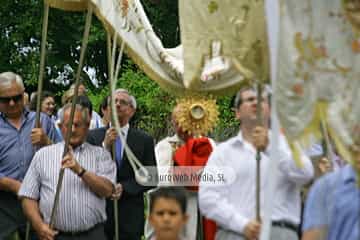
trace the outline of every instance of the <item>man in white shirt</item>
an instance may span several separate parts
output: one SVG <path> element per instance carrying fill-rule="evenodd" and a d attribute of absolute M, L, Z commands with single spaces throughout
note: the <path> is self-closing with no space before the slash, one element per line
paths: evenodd
<path fill-rule="evenodd" d="M 269 150 L 269 133 L 268 127 L 269 119 L 269 106 L 266 98 L 262 103 L 264 126 L 258 126 L 256 114 L 257 102 L 256 92 L 252 89 L 247 88 L 239 91 L 235 100 L 235 108 L 236 118 L 241 122 L 240 131 L 238 135 L 221 144 L 213 151 L 205 168 L 205 173 L 209 168 L 213 169 L 225 167 L 231 167 L 236 175 L 235 180 L 227 185 L 209 185 L 204 182 L 200 182 L 199 198 L 200 210 L 207 217 L 216 221 L 218 226 L 216 239 L 227 240 L 258 239 L 262 224 L 256 219 L 255 208 L 256 154 L 257 150 L 261 150 L 261 158 L 260 167 L 261 171 L 260 194 L 260 210 L 264 204 L 264 190 L 268 185 L 268 178 L 270 165 Z M 300 190 L 303 184 L 307 183 L 313 176 L 314 172 L 311 162 L 305 155 L 301 157 L 304 167 L 297 168 L 287 145 L 284 137 L 280 136 L 278 148 L 279 152 L 279 177 L 273 197 L 275 202 L 272 217 L 272 222 L 271 240 L 298 240 L 297 229 L 300 222 Z"/>

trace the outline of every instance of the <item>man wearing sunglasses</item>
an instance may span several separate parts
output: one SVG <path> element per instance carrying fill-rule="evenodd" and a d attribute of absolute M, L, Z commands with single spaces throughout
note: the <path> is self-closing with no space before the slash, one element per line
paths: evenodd
<path fill-rule="evenodd" d="M 24 87 L 23 82 L 20 76 L 11 72 L 0 73 L 0 239 L 3 239 L 19 229 L 20 236 L 24 231 L 26 221 L 21 209 L 20 203 L 17 199 L 17 195 L 19 188 L 36 150 L 43 146 L 48 145 L 55 139 L 55 130 L 50 118 L 41 114 L 41 120 L 42 128 L 35 128 L 35 112 L 28 111 L 24 106 Z"/>

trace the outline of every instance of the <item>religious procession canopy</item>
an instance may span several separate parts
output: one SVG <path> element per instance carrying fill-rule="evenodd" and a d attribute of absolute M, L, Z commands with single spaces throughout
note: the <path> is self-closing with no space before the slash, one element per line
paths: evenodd
<path fill-rule="evenodd" d="M 335 144 L 338 151 L 343 158 L 351 162 L 354 156 L 354 151 L 359 151 L 360 139 L 360 103 L 358 99 L 360 92 L 360 2 L 353 0 L 325 0 L 309 1 L 287 0 L 281 1 L 280 34 L 278 72 L 278 80 L 276 86 L 275 93 L 280 121 L 291 144 L 294 149 L 299 145 L 308 146 L 320 140 L 324 131 L 321 130 L 321 125 L 325 127 L 327 133 Z"/>
<path fill-rule="evenodd" d="M 139 0 L 45 0 L 51 7 L 71 11 L 86 11 L 89 7 L 93 7 L 95 14 L 104 24 L 108 32 L 115 34 L 125 43 L 127 53 L 145 72 L 149 77 L 157 82 L 161 87 L 175 95 L 185 95 L 192 92 L 207 93 L 218 95 L 228 94 L 236 91 L 238 87 L 251 81 L 263 81 L 268 80 L 269 71 L 268 54 L 263 1 L 243 0 L 217 0 L 179 1 L 181 34 L 182 44 L 175 48 L 171 49 L 164 48 L 160 40 L 155 34 Z"/>

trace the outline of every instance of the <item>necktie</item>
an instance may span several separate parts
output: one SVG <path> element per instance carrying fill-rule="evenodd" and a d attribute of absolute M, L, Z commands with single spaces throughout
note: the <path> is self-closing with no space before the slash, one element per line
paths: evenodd
<path fill-rule="evenodd" d="M 122 160 L 122 147 L 123 147 L 121 142 L 120 137 L 117 137 L 115 141 L 115 156 L 116 162 L 118 166 L 118 168 L 120 168 Z"/>

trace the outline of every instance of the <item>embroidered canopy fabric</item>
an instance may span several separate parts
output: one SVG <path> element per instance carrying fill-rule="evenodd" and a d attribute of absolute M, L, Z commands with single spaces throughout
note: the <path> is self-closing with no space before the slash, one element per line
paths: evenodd
<path fill-rule="evenodd" d="M 306 146 L 320 140 L 321 136 L 321 123 L 326 127 L 331 139 L 335 144 L 339 152 L 346 160 L 351 161 L 352 157 L 350 149 L 359 147 L 360 129 L 360 102 L 358 98 L 360 94 L 360 14 L 360 1 L 350 0 L 323 0 L 309 1 L 287 0 L 281 1 L 280 34 L 278 72 L 275 94 L 278 111 L 279 119 L 293 148 L 299 143 Z"/>
<path fill-rule="evenodd" d="M 117 34 L 126 44 L 127 54 L 145 71 L 148 76 L 157 82 L 160 86 L 176 95 L 182 95 L 186 92 L 202 92 L 220 95 L 236 91 L 238 86 L 245 84 L 252 80 L 268 80 L 269 69 L 263 1 L 243 0 L 231 1 L 231 0 L 193 1 L 179 0 L 182 45 L 172 49 L 164 48 L 160 40 L 155 34 L 139 0 L 45 0 L 52 7 L 73 11 L 87 10 L 89 3 L 93 6 L 97 17 L 105 24 L 108 31 Z"/>
<path fill-rule="evenodd" d="M 264 12 L 264 1 L 245 0 L 193 1 L 184 1 L 179 0 L 180 16 L 180 23 L 182 44 L 184 48 L 184 60 L 185 64 L 184 79 L 184 85 L 191 88 L 200 87 L 206 85 L 216 87 L 217 85 L 222 88 L 230 87 L 241 84 L 245 80 L 255 79 L 258 80 L 268 80 L 269 76 L 269 64 Z"/>

